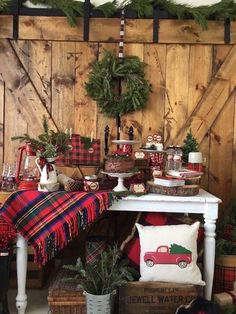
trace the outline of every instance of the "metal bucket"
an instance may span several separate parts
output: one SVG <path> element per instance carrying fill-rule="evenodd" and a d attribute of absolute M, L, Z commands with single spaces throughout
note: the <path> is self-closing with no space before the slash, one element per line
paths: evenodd
<path fill-rule="evenodd" d="M 110 314 L 112 313 L 113 297 L 113 293 L 104 295 L 93 295 L 86 292 L 85 291 L 86 299 L 86 313 L 89 314 Z"/>

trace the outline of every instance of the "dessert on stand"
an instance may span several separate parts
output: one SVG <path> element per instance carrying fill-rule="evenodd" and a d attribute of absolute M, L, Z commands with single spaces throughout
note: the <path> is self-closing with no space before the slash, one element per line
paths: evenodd
<path fill-rule="evenodd" d="M 129 178 L 138 173 L 138 171 L 136 171 L 134 166 L 135 162 L 133 158 L 132 157 L 132 145 L 139 143 L 139 141 L 135 140 L 124 140 L 120 139 L 122 140 L 113 140 L 112 142 L 118 145 L 118 149 L 110 155 L 105 157 L 105 161 L 104 170 L 102 173 L 114 178 L 118 178 L 118 182 L 117 186 L 115 186 L 113 190 L 117 192 L 127 191 L 127 189 L 124 185 L 124 178 Z"/>

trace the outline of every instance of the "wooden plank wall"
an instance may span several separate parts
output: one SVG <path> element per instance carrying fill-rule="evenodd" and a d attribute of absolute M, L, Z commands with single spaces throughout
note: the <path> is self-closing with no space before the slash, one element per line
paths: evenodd
<path fill-rule="evenodd" d="M 200 149 L 203 153 L 206 171 L 203 182 L 203 187 L 223 199 L 224 205 L 235 195 L 236 183 L 236 152 L 235 75 L 236 47 L 232 44 L 236 43 L 236 23 L 231 23 L 231 45 L 225 45 L 223 22 L 210 22 L 208 31 L 203 32 L 200 27 L 192 21 L 160 20 L 159 43 L 152 43 L 153 20 L 126 20 L 125 55 L 136 55 L 146 63 L 146 77 L 152 85 L 152 91 L 146 108 L 141 111 L 123 116 L 121 120 L 121 130 L 123 138 L 127 137 L 128 128 L 132 125 L 135 131 L 135 138 L 144 142 L 148 134 L 157 133 L 163 136 L 165 144 L 182 144 L 190 127 L 200 144 Z M 112 139 L 116 138 L 116 128 L 115 121 L 99 113 L 96 103 L 87 96 L 84 87 L 92 62 L 102 57 L 103 48 L 118 51 L 119 19 L 91 19 L 89 42 L 83 42 L 83 19 L 78 19 L 78 28 L 70 28 L 64 17 L 20 17 L 19 40 L 12 40 L 11 17 L 2 16 L 0 20 L 0 61 L 0 165 L 3 161 L 14 162 L 18 144 L 9 140 L 12 136 L 26 132 L 36 136 L 41 130 L 40 120 L 45 113 L 50 119 L 50 127 L 60 129 L 73 128 L 74 133 L 90 136 L 100 137 L 103 143 L 104 127 L 109 124 Z"/>

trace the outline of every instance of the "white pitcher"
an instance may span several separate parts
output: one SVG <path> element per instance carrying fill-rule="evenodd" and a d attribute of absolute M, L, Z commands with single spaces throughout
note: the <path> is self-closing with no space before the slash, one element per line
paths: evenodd
<path fill-rule="evenodd" d="M 40 180 L 40 184 L 54 184 L 58 182 L 57 179 L 56 168 L 54 162 L 56 158 L 46 158 L 47 163 L 43 166 L 43 169 L 41 169 L 40 164 L 40 158 L 37 158 L 35 161 L 37 166 L 39 170 L 41 175 Z M 47 169 L 50 167 L 52 169 Z"/>

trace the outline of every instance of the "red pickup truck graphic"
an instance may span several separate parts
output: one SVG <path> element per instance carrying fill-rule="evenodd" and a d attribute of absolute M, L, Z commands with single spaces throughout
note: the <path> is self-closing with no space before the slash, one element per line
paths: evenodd
<path fill-rule="evenodd" d="M 185 248 L 176 244 L 172 244 L 171 247 L 165 245 L 161 246 L 159 246 L 155 252 L 146 252 L 144 256 L 144 261 L 148 267 L 152 267 L 156 264 L 175 264 L 179 266 L 181 268 L 186 268 L 188 264 L 192 263 L 192 252 Z"/>

